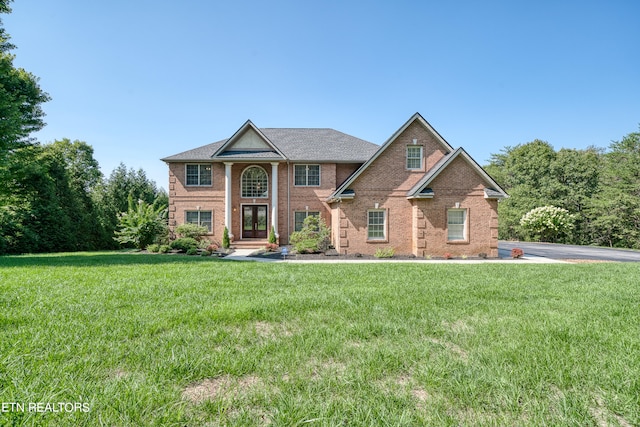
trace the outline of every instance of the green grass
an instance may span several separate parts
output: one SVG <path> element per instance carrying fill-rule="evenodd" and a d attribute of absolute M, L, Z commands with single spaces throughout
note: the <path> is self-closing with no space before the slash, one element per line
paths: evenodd
<path fill-rule="evenodd" d="M 89 412 L 40 413 L 15 411 L 0 412 L 0 425 L 69 426 L 125 426 L 276 425 L 280 426 L 391 425 L 640 425 L 640 266 L 636 264 L 523 265 L 519 264 L 282 264 L 244 263 L 191 257 L 111 253 L 0 257 L 0 402 L 84 402 L 91 408 Z"/>

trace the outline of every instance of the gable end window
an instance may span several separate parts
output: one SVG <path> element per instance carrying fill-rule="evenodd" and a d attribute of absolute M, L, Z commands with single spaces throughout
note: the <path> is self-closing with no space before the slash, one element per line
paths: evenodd
<path fill-rule="evenodd" d="M 210 233 L 212 230 L 212 211 L 185 211 L 185 222 L 202 226 L 206 227 Z"/>
<path fill-rule="evenodd" d="M 406 168 L 410 170 L 419 170 L 423 168 L 422 164 L 423 152 L 423 146 L 408 146 L 407 151 Z"/>
<path fill-rule="evenodd" d="M 294 184 L 297 186 L 320 186 L 320 164 L 298 164 L 294 166 Z"/>
<path fill-rule="evenodd" d="M 294 231 L 298 231 L 302 230 L 304 224 L 304 220 L 309 216 L 315 216 L 319 217 L 321 212 L 317 211 L 297 211 L 295 212 L 294 213 Z"/>
<path fill-rule="evenodd" d="M 186 164 L 186 186 L 212 186 L 212 164 Z"/>
<path fill-rule="evenodd" d="M 447 209 L 447 241 L 467 241 L 467 209 Z"/>
<path fill-rule="evenodd" d="M 377 209 L 375 210 L 369 210 L 367 213 L 367 239 L 371 241 L 377 241 L 375 240 L 384 241 L 387 239 L 386 234 L 386 210 Z"/>

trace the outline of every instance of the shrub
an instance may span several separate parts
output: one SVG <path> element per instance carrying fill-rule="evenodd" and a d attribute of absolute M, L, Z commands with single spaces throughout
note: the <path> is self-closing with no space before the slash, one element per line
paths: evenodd
<path fill-rule="evenodd" d="M 488 257 L 487 253 L 481 252 L 478 256 L 483 259 L 486 259 Z"/>
<path fill-rule="evenodd" d="M 168 253 L 171 249 L 172 248 L 168 245 L 160 245 L 158 253 Z"/>
<path fill-rule="evenodd" d="M 277 244 L 273 243 L 269 243 L 265 245 L 265 250 L 268 252 L 275 252 L 277 251 L 279 247 Z"/>
<path fill-rule="evenodd" d="M 520 220 L 520 225 L 535 238 L 545 242 L 555 242 L 561 236 L 568 234 L 574 227 L 576 217 L 570 214 L 568 210 L 553 206 L 543 206 L 531 210 L 524 215 Z"/>
<path fill-rule="evenodd" d="M 395 255 L 395 251 L 394 248 L 388 248 L 382 249 L 384 248 L 378 248 L 375 253 L 374 256 L 377 258 L 391 258 Z"/>
<path fill-rule="evenodd" d="M 302 229 L 291 234 L 290 241 L 298 253 L 316 253 L 323 252 L 330 247 L 330 231 L 322 218 L 314 215 L 310 215 L 304 220 Z"/>
<path fill-rule="evenodd" d="M 163 205 L 149 204 L 142 200 L 138 200 L 138 204 L 134 203 L 132 197 L 129 195 L 129 201 L 128 211 L 118 214 L 118 228 L 115 232 L 114 240 L 125 246 L 133 246 L 139 249 L 145 248 L 150 244 L 158 237 L 165 233 L 167 228 L 167 210 Z"/>
<path fill-rule="evenodd" d="M 230 246 L 230 242 L 229 231 L 227 227 L 225 226 L 223 234 L 223 240 L 222 244 L 223 248 L 228 249 Z"/>
<path fill-rule="evenodd" d="M 186 252 L 190 249 L 196 249 L 197 247 L 197 242 L 194 238 L 190 238 L 184 237 L 185 238 L 181 238 L 174 240 L 171 244 L 171 248 L 181 251 Z"/>
<path fill-rule="evenodd" d="M 208 229 L 206 227 L 191 223 L 185 223 L 177 226 L 175 230 L 176 234 L 181 237 L 192 238 L 199 240 L 205 235 L 209 233 Z"/>
<path fill-rule="evenodd" d="M 513 248 L 511 251 L 511 257 L 515 259 L 520 258 L 524 255 L 524 253 L 522 249 L 518 248 Z"/>
<path fill-rule="evenodd" d="M 158 244 L 151 244 L 147 246 L 147 251 L 154 253 L 160 252 L 159 251 L 160 245 Z"/>
<path fill-rule="evenodd" d="M 197 255 L 198 253 L 198 251 L 196 247 L 191 247 L 186 251 L 186 255 Z"/>
<path fill-rule="evenodd" d="M 204 257 L 212 255 L 211 254 L 211 252 L 207 251 L 208 250 L 204 250 L 199 254 Z"/>
<path fill-rule="evenodd" d="M 448 253 L 444 253 L 443 258 L 447 260 L 452 258 L 452 254 L 447 252 Z"/>
<path fill-rule="evenodd" d="M 269 234 L 268 239 L 269 244 L 276 244 L 277 242 L 277 240 L 275 232 L 275 228 L 272 226 Z"/>
<path fill-rule="evenodd" d="M 206 248 L 207 251 L 211 253 L 214 252 L 218 251 L 219 247 L 217 244 L 213 243 L 211 244 L 209 244 Z"/>

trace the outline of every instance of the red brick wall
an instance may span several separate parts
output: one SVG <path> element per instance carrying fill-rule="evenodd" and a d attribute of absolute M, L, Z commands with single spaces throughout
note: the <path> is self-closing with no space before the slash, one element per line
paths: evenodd
<path fill-rule="evenodd" d="M 339 229 L 335 243 L 340 253 L 354 253 L 373 254 L 379 248 L 394 248 L 397 254 L 414 254 L 421 257 L 426 255 L 441 256 L 447 252 L 455 256 L 460 255 L 477 256 L 481 251 L 491 256 L 497 256 L 497 201 L 484 199 L 484 181 L 473 167 L 459 156 L 431 183 L 436 195 L 433 200 L 410 200 L 406 198 L 407 192 L 424 176 L 425 172 L 446 154 L 445 149 L 427 129 L 414 122 L 386 148 L 384 152 L 361 174 L 351 186 L 357 196 L 352 200 L 345 200 L 337 204 L 336 210 L 340 212 Z M 447 241 L 446 213 L 448 208 L 454 208 L 456 203 L 460 203 L 460 208 L 468 208 L 468 240 L 463 243 L 452 243 Z M 368 210 L 375 209 L 376 205 L 387 212 L 387 239 L 380 241 L 367 240 Z M 406 147 L 413 144 L 414 137 L 423 148 L 423 170 L 413 171 L 406 169 Z"/>

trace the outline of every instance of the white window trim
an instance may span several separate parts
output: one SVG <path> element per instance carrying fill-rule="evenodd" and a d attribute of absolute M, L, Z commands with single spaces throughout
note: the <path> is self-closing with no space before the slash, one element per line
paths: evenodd
<path fill-rule="evenodd" d="M 469 208 L 450 208 L 446 210 L 446 218 L 447 232 L 446 237 L 448 243 L 469 243 Z M 464 213 L 463 234 L 463 239 L 449 239 L 449 226 L 450 228 L 449 219 L 449 211 L 461 211 Z"/>
<path fill-rule="evenodd" d="M 188 213 L 197 212 L 198 214 L 198 221 L 197 225 L 202 225 L 201 218 L 201 213 L 203 212 L 207 212 L 211 214 L 211 230 L 206 234 L 213 234 L 213 224 L 214 220 L 213 216 L 214 216 L 213 210 L 208 210 L 204 209 L 206 210 L 185 210 L 184 213 L 184 222 L 185 224 L 189 223 L 187 220 L 187 215 Z"/>
<path fill-rule="evenodd" d="M 388 209 L 368 209 L 367 212 L 367 233 L 366 237 L 368 242 L 376 243 L 381 242 L 388 242 Z M 384 214 L 383 233 L 383 237 L 369 237 L 370 218 L 369 216 L 370 212 L 381 212 Z"/>
<path fill-rule="evenodd" d="M 185 186 L 192 187 L 209 187 L 213 186 L 213 164 L 209 163 L 186 163 L 185 166 Z M 188 184 L 188 166 L 198 166 L 198 184 Z M 200 184 L 200 176 L 201 178 L 200 169 L 201 166 L 210 166 L 210 178 L 211 184 Z"/>
<path fill-rule="evenodd" d="M 321 186 L 322 176 L 321 178 L 322 172 L 322 168 L 320 164 L 294 164 L 293 179 L 294 186 L 299 187 L 319 187 Z M 309 166 L 318 166 L 318 185 L 310 185 L 308 184 L 309 180 L 308 169 Z M 295 181 L 296 173 L 296 168 L 299 166 L 304 166 L 306 167 L 306 171 L 305 182 L 308 183 L 303 185 L 301 184 L 296 184 L 296 179 Z"/>
<path fill-rule="evenodd" d="M 408 145 L 406 151 L 405 166 L 406 170 L 414 171 L 418 170 L 422 170 L 424 166 L 424 150 L 422 145 Z M 409 154 L 410 148 L 419 148 L 420 150 L 420 155 L 419 157 L 420 163 L 419 167 L 415 168 L 409 168 L 408 165 L 409 159 Z M 414 157 L 410 158 L 413 159 L 417 159 Z"/>

